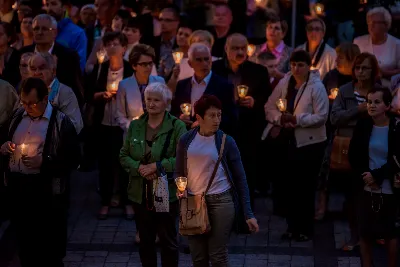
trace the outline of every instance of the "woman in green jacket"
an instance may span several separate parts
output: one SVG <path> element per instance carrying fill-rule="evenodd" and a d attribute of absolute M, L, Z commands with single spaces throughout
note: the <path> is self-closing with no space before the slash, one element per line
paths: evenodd
<path fill-rule="evenodd" d="M 146 88 L 144 93 L 147 112 L 138 119 L 131 122 L 124 144 L 120 152 L 120 160 L 122 167 L 129 173 L 128 197 L 133 203 L 136 219 L 136 224 L 140 239 L 139 252 L 143 267 L 157 266 L 157 258 L 155 240 L 158 234 L 161 247 L 161 258 L 162 266 L 169 267 L 178 267 L 178 247 L 176 221 L 179 214 L 179 206 L 176 195 L 176 186 L 173 181 L 168 178 L 169 188 L 169 213 L 155 213 L 153 198 L 153 180 L 161 176 L 161 173 L 172 173 L 175 168 L 176 147 L 180 137 L 187 131 L 184 123 L 173 116 L 167 111 L 172 99 L 172 94 L 166 85 L 159 83 L 152 83 Z"/>

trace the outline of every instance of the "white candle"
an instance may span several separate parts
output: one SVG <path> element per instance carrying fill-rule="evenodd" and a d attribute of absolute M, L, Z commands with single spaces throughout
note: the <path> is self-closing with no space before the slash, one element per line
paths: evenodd
<path fill-rule="evenodd" d="M 20 147 L 21 153 L 21 155 L 26 155 L 27 153 L 26 154 L 27 150 L 26 152 L 27 148 L 27 145 L 23 143 L 22 143 Z"/>
<path fill-rule="evenodd" d="M 182 53 L 184 52 L 173 52 L 173 57 L 176 64 L 180 64 L 184 54 Z"/>
<path fill-rule="evenodd" d="M 315 6 L 315 10 L 317 15 L 321 15 L 323 13 L 324 9 L 324 5 L 322 4 L 316 4 Z"/>

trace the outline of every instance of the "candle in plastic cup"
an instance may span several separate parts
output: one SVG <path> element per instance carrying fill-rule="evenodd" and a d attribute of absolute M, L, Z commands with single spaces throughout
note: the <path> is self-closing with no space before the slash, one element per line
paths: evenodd
<path fill-rule="evenodd" d="M 254 53 L 256 49 L 255 45 L 251 44 L 248 44 L 247 47 L 247 53 L 248 57 L 251 57 Z"/>
<path fill-rule="evenodd" d="M 248 92 L 248 86 L 244 85 L 238 85 L 237 88 L 239 97 L 242 98 L 246 97 Z"/>
<path fill-rule="evenodd" d="M 277 107 L 281 112 L 285 112 L 287 107 L 287 103 L 286 99 L 278 99 L 276 103 Z"/>
<path fill-rule="evenodd" d="M 337 97 L 339 89 L 338 88 L 334 88 L 330 90 L 331 94 L 334 99 Z"/>
<path fill-rule="evenodd" d="M 185 177 L 177 177 L 175 180 L 175 182 L 179 191 L 182 192 L 186 190 L 187 182 L 187 178 Z"/>
<path fill-rule="evenodd" d="M 173 52 L 173 57 L 176 64 L 180 64 L 184 54 L 182 53 L 184 52 Z"/>
<path fill-rule="evenodd" d="M 182 103 L 180 107 L 183 114 L 187 116 L 190 116 L 191 112 L 191 104 L 187 103 Z"/>
<path fill-rule="evenodd" d="M 22 155 L 27 155 L 27 145 L 23 143 L 20 145 L 21 156 Z"/>
<path fill-rule="evenodd" d="M 319 15 L 323 14 L 324 10 L 324 5 L 319 3 L 320 4 L 316 4 L 315 7 L 315 11 L 317 15 Z"/>
<path fill-rule="evenodd" d="M 99 64 L 102 64 L 104 62 L 106 54 L 106 51 L 105 50 L 101 50 L 96 53 Z"/>

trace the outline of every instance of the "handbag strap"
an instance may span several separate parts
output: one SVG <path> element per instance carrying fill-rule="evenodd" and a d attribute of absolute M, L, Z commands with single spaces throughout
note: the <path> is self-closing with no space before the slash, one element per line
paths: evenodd
<path fill-rule="evenodd" d="M 214 167 L 214 168 L 213 172 L 206 189 L 204 193 L 205 196 L 206 194 L 209 190 L 215 177 L 217 171 L 220 163 L 221 162 L 224 150 L 226 138 L 226 134 L 223 134 L 221 147 L 219 152 L 219 156 L 217 161 Z"/>

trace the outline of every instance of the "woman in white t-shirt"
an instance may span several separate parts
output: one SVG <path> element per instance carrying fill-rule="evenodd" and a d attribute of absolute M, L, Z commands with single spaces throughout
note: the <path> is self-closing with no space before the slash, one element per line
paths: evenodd
<path fill-rule="evenodd" d="M 358 45 L 361 52 L 368 52 L 376 56 L 381 70 L 382 80 L 382 85 L 389 87 L 390 85 L 390 78 L 395 75 L 400 73 L 400 40 L 387 33 L 391 27 L 392 17 L 388 10 L 383 7 L 377 7 L 370 10 L 367 14 L 367 21 L 369 34 L 359 37 L 354 40 L 354 44 Z"/>
<path fill-rule="evenodd" d="M 359 191 L 359 197 L 357 212 L 360 240 L 362 264 L 365 267 L 373 267 L 372 248 L 374 240 L 381 238 L 385 239 L 388 251 L 388 267 L 397 267 L 397 247 L 396 222 L 398 202 L 395 194 L 397 194 L 400 186 L 400 181 L 395 178 L 400 171 L 399 165 L 397 160 L 400 154 L 399 144 L 400 136 L 400 130 L 394 118 L 389 115 L 390 106 L 392 99 L 391 92 L 386 87 L 375 86 L 367 95 L 367 107 L 369 116 L 359 119 L 353 133 L 349 148 L 349 161 L 354 172 Z"/>

